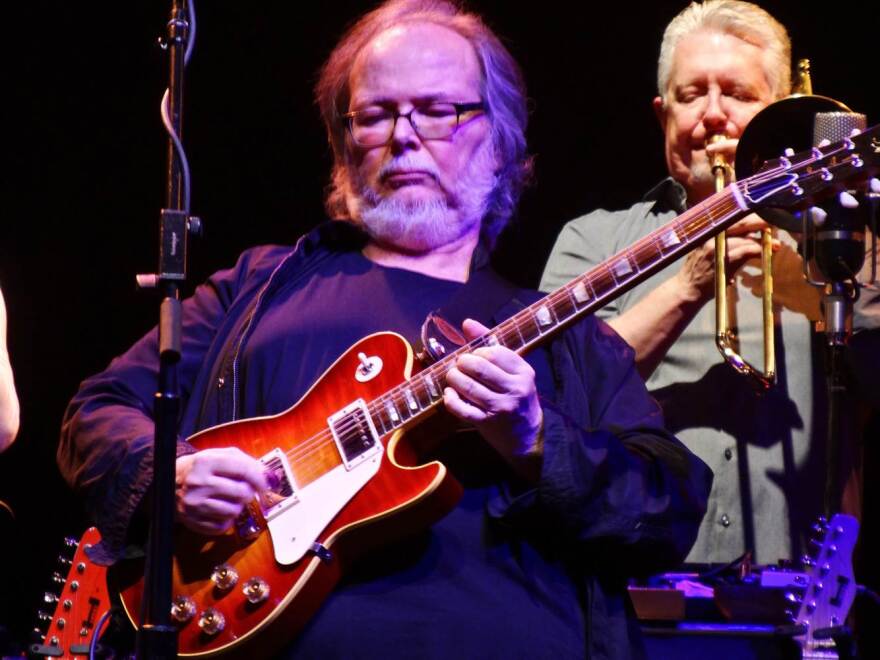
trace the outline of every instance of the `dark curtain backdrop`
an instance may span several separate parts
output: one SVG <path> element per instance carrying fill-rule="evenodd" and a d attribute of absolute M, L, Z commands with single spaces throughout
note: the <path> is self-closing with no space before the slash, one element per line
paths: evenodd
<path fill-rule="evenodd" d="M 0 279 L 9 310 L 9 344 L 22 406 L 22 430 L 17 444 L 0 458 L 0 495 L 17 510 L 17 529 L 1 542 L 21 557 L 20 563 L 2 565 L 1 589 L 19 627 L 29 624 L 48 579 L 63 534 L 79 534 L 86 524 L 81 507 L 62 482 L 54 461 L 60 422 L 66 404 L 82 378 L 97 371 L 155 323 L 156 301 L 134 289 L 134 274 L 155 268 L 158 212 L 163 200 L 166 143 L 157 111 L 167 69 L 155 39 L 163 33 L 170 2 L 10 3 L 3 10 L 3 157 Z M 230 266 L 241 249 L 264 242 L 288 243 L 323 219 L 321 197 L 329 167 L 328 149 L 311 95 L 316 72 L 345 25 L 372 3 L 349 0 L 330 2 L 238 2 L 198 1 L 198 39 L 187 77 L 184 132 L 193 174 L 193 212 L 203 217 L 207 235 L 191 249 L 190 287 L 218 268 Z M 685 3 L 679 1 L 586 3 L 485 0 L 470 2 L 502 36 L 526 72 L 531 104 L 530 144 L 536 158 L 536 185 L 525 195 L 518 220 L 501 243 L 498 262 L 507 275 L 521 283 L 535 286 L 555 237 L 564 222 L 597 206 L 616 207 L 628 204 L 664 174 L 661 135 L 649 103 L 655 94 L 656 58 L 664 25 Z M 812 58 L 815 92 L 837 98 L 880 122 L 877 67 L 880 8 L 875 2 L 827 2 L 821 12 L 802 2 L 763 2 L 791 30 L 795 56 Z"/>

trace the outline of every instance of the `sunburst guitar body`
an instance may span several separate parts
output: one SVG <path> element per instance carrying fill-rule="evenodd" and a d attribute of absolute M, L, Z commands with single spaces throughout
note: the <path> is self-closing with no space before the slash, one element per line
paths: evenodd
<path fill-rule="evenodd" d="M 415 357 L 407 341 L 392 332 L 365 337 L 340 357 L 294 407 L 278 415 L 237 421 L 208 429 L 189 438 L 195 449 L 235 446 L 264 462 L 270 475 L 271 491 L 224 535 L 210 537 L 179 529 L 175 539 L 172 593 L 172 617 L 179 629 L 178 648 L 181 656 L 209 656 L 221 653 L 247 654 L 258 637 L 259 655 L 291 639 L 320 605 L 352 560 L 363 551 L 438 520 L 456 504 L 461 492 L 458 484 L 438 461 L 416 466 L 416 455 L 401 431 L 428 410 L 426 393 L 407 388 Z M 131 622 L 137 625 L 144 585 L 142 565 L 127 564 L 120 569 L 120 596 Z"/>

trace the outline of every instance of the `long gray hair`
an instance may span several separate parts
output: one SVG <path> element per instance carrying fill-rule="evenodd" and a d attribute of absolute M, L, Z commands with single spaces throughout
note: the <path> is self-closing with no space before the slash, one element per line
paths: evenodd
<path fill-rule="evenodd" d="M 466 12 L 455 3 L 445 0 L 390 0 L 364 16 L 348 29 L 322 68 L 315 89 L 315 97 L 323 118 L 334 158 L 331 180 L 325 199 L 325 207 L 330 218 L 351 220 L 346 203 L 346 191 L 349 180 L 346 153 L 346 127 L 341 115 L 349 110 L 349 77 L 358 54 L 375 37 L 390 27 L 406 23 L 431 23 L 453 30 L 467 40 L 474 47 L 481 69 L 481 93 L 491 127 L 491 136 L 498 163 L 497 183 L 488 200 L 486 216 L 482 219 L 481 235 L 491 246 L 515 212 L 521 192 L 531 175 L 533 161 L 527 152 L 525 133 L 528 118 L 525 83 L 519 66 L 498 38 L 476 14 Z"/>

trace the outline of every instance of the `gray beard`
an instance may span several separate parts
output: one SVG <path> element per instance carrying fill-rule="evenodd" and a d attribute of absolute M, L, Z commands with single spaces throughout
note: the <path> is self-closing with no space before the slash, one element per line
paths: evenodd
<path fill-rule="evenodd" d="M 362 195 L 359 200 L 360 221 L 364 229 L 375 242 L 386 245 L 392 245 L 413 253 L 422 253 L 451 243 L 469 232 L 479 221 L 479 217 L 469 222 L 460 221 L 457 213 L 450 209 L 446 200 L 441 197 L 428 200 L 405 201 L 387 198 L 377 198 L 371 191 Z"/>
<path fill-rule="evenodd" d="M 488 144 L 469 163 L 452 193 L 443 189 L 430 199 L 408 201 L 381 196 L 365 182 L 356 182 L 356 192 L 349 195 L 348 206 L 353 218 L 375 242 L 415 254 L 423 253 L 448 245 L 465 236 L 479 226 L 488 209 L 490 195 L 497 184 L 497 177 L 493 174 L 490 157 L 492 148 Z"/>

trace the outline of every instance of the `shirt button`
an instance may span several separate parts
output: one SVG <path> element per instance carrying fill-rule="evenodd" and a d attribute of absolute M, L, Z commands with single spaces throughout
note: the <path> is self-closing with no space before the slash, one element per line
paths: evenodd
<path fill-rule="evenodd" d="M 729 527 L 731 523 L 730 519 L 727 514 L 723 514 L 720 519 L 720 522 L 723 527 Z"/>
<path fill-rule="evenodd" d="M 731 460 L 733 456 L 733 452 L 730 448 L 726 448 L 724 451 L 724 456 L 727 461 Z"/>

